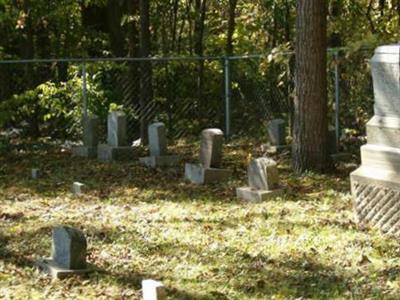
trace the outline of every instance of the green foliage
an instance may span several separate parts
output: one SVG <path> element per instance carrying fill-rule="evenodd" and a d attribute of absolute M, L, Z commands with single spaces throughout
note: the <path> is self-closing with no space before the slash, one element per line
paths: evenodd
<path fill-rule="evenodd" d="M 65 82 L 58 82 L 48 81 L 39 85 L 35 88 L 13 96 L 9 99 L 0 103 L 0 121 L 2 125 L 7 124 L 18 127 L 23 127 L 27 119 L 30 126 L 35 122 L 40 123 L 42 134 L 57 137 L 75 137 L 80 130 L 82 115 L 83 104 L 82 93 L 82 81 L 78 67 L 72 66 L 68 69 L 69 79 Z M 106 98 L 106 93 L 103 86 L 101 86 L 96 81 L 98 74 L 92 76 L 89 72 L 87 75 L 87 89 L 88 107 L 89 113 L 93 113 L 103 117 L 107 114 L 107 107 L 110 100 Z"/>
<path fill-rule="evenodd" d="M 120 111 L 124 110 L 123 109 L 123 105 L 119 105 L 115 103 L 111 103 L 109 106 L 109 112 Z"/>
<path fill-rule="evenodd" d="M 105 56 L 135 56 L 139 55 L 140 13 L 135 1 L 120 0 L 116 1 L 102 0 L 21 1 L 1 0 L 0 5 L 0 59 Z M 246 115 L 251 123 L 258 124 L 260 118 L 265 121 L 264 111 L 269 111 L 271 115 L 282 115 L 292 101 L 293 77 L 294 71 L 289 56 L 278 53 L 293 50 L 295 35 L 295 18 L 296 0 L 258 0 L 237 2 L 233 44 L 234 54 L 270 54 L 256 63 L 249 60 L 232 64 L 233 95 L 242 101 L 232 106 L 234 116 Z M 370 112 L 371 103 L 367 68 L 364 60 L 357 53 L 360 49 L 373 48 L 380 44 L 397 42 L 400 38 L 398 4 L 395 0 L 380 1 L 376 0 L 333 0 L 328 2 L 328 46 L 348 48 L 342 60 L 344 68 L 342 79 L 346 104 L 342 117 L 345 127 L 362 134 L 362 127 Z M 22 70 L 0 66 L 0 122 L 15 125 L 25 120 L 30 124 L 46 122 L 57 124 L 58 130 L 65 129 L 65 136 L 74 134 L 79 126 L 82 103 L 79 71 L 70 64 L 65 66 L 66 73 L 60 68 L 44 64 Z M 200 46 L 204 55 L 220 56 L 225 54 L 229 11 L 229 0 L 207 1 L 203 37 L 198 41 L 199 8 L 194 4 L 200 1 L 157 1 L 151 1 L 150 12 L 151 22 L 151 55 L 156 56 L 193 56 Z M 221 107 L 223 69 L 220 62 L 205 62 L 202 75 L 198 63 L 170 62 L 168 67 L 154 66 L 154 101 L 161 112 L 155 116 L 164 122 L 192 128 L 194 133 L 210 119 L 201 115 L 201 111 L 207 104 L 200 103 L 200 98 L 206 99 L 213 112 L 222 116 Z M 117 106 L 123 105 L 131 120 L 139 122 L 137 106 L 139 102 L 140 84 L 132 83 L 137 96 L 125 95 L 120 83 L 122 77 L 139 82 L 139 66 L 134 71 L 122 64 L 88 64 L 88 110 L 104 119 L 112 102 Z M 194 103 L 191 108 L 200 112 L 197 118 L 191 122 L 174 117 L 171 112 L 178 111 L 180 103 Z M 250 98 L 266 105 L 261 113 L 247 104 Z M 198 91 L 200 76 L 204 77 L 203 92 Z M 54 131 L 56 126 L 46 125 L 45 132 Z M 333 89 L 330 88 L 330 106 L 332 107 Z M 351 115 L 357 115 L 357 122 L 352 122 Z M 357 63 L 347 64 L 353 57 Z M 255 131 L 259 130 L 259 126 L 252 126 Z"/>

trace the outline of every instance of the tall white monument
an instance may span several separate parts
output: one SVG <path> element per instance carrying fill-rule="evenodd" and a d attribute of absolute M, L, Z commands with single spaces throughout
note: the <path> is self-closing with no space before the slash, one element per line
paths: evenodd
<path fill-rule="evenodd" d="M 367 123 L 367 132 L 368 144 L 361 147 L 362 166 L 351 174 L 351 181 L 354 209 L 359 223 L 371 225 L 391 234 L 400 234 L 400 44 L 378 47 L 371 61 L 371 66 L 373 79 L 375 103 L 374 108 L 374 117 Z"/>

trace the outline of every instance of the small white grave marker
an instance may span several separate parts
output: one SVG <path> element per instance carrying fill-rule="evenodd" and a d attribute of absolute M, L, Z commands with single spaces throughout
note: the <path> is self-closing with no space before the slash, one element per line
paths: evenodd
<path fill-rule="evenodd" d="M 166 290 L 164 286 L 161 282 L 149 279 L 150 280 L 143 280 L 142 283 L 143 300 L 166 300 L 167 298 L 166 294 Z"/>
<path fill-rule="evenodd" d="M 40 169 L 36 168 L 33 168 L 31 171 L 31 175 L 32 179 L 37 179 L 39 178 L 41 174 L 40 173 Z"/>
<path fill-rule="evenodd" d="M 72 192 L 75 194 L 80 194 L 84 193 L 84 192 L 86 188 L 85 184 L 78 182 L 74 182 L 72 185 Z"/>

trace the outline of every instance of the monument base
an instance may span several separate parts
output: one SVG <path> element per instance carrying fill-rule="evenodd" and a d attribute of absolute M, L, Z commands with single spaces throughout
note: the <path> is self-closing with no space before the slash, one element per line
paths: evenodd
<path fill-rule="evenodd" d="M 400 118 L 394 117 L 374 116 L 367 124 L 367 129 L 368 143 L 370 144 L 383 145 L 391 147 L 400 148 Z"/>
<path fill-rule="evenodd" d="M 69 269 L 66 269 L 59 266 L 53 260 L 49 258 L 50 259 L 41 259 L 37 261 L 36 261 L 35 265 L 41 270 L 48 274 L 54 279 L 62 279 L 73 276 L 80 276 L 85 275 L 93 271 L 91 268 L 73 270 Z"/>
<path fill-rule="evenodd" d="M 134 153 L 133 148 L 128 146 L 126 147 L 113 147 L 108 145 L 102 144 L 98 146 L 97 158 L 101 161 L 114 161 L 133 160 L 134 158 Z"/>
<path fill-rule="evenodd" d="M 383 168 L 371 168 L 363 166 L 350 174 L 351 182 L 351 186 L 353 198 L 353 207 L 356 215 L 357 221 L 360 225 L 366 225 L 378 228 L 384 232 L 395 235 L 400 235 L 400 174 Z"/>
<path fill-rule="evenodd" d="M 195 184 L 207 184 L 221 181 L 225 180 L 233 174 L 230 170 L 224 169 L 209 168 L 205 168 L 199 164 L 185 164 L 185 178 L 191 182 Z"/>
<path fill-rule="evenodd" d="M 279 196 L 283 193 L 283 189 L 269 190 L 256 190 L 249 187 L 242 187 L 236 189 L 236 193 L 238 198 L 252 202 L 260 202 L 268 200 L 275 197 Z"/>
<path fill-rule="evenodd" d="M 72 149 L 72 152 L 73 156 L 79 157 L 92 158 L 90 159 L 98 157 L 97 156 L 97 147 L 91 147 L 81 146 L 77 146 Z"/>
<path fill-rule="evenodd" d="M 148 167 L 155 168 L 160 167 L 170 167 L 175 166 L 177 165 L 179 161 L 179 157 L 175 155 L 170 155 L 166 156 L 152 156 L 139 158 L 139 162 L 147 166 Z"/>

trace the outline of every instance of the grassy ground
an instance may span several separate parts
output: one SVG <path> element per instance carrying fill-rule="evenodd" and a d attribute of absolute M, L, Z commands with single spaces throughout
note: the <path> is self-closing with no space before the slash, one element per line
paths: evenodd
<path fill-rule="evenodd" d="M 140 280 L 149 278 L 161 280 L 167 286 L 170 299 L 371 299 L 400 297 L 400 242 L 373 230 L 357 228 L 353 220 L 348 174 L 344 172 L 327 176 L 310 175 L 298 178 L 290 174 L 286 157 L 278 157 L 283 184 L 288 189 L 284 196 L 260 204 L 250 204 L 235 199 L 235 187 L 245 185 L 245 171 L 249 155 L 258 156 L 256 144 L 242 143 L 226 147 L 226 166 L 234 170 L 233 179 L 227 183 L 210 186 L 196 186 L 186 183 L 182 178 L 182 170 L 164 172 L 148 170 L 134 162 L 108 164 L 71 158 L 68 152 L 46 148 L 37 147 L 33 153 L 23 148 L 2 149 L 0 160 L 0 298 L 13 299 L 140 299 Z M 53 282 L 33 268 L 34 259 L 50 255 L 52 227 L 59 224 L 68 224 L 82 229 L 88 238 L 88 260 L 99 269 L 87 278 L 75 278 Z M 197 145 L 181 144 L 174 149 L 188 161 L 196 159 Z M 77 180 L 86 183 L 90 190 L 86 195 L 77 197 L 69 193 L 71 183 Z M 39 166 L 44 172 L 43 178 L 36 180 L 29 179 L 30 168 Z"/>

